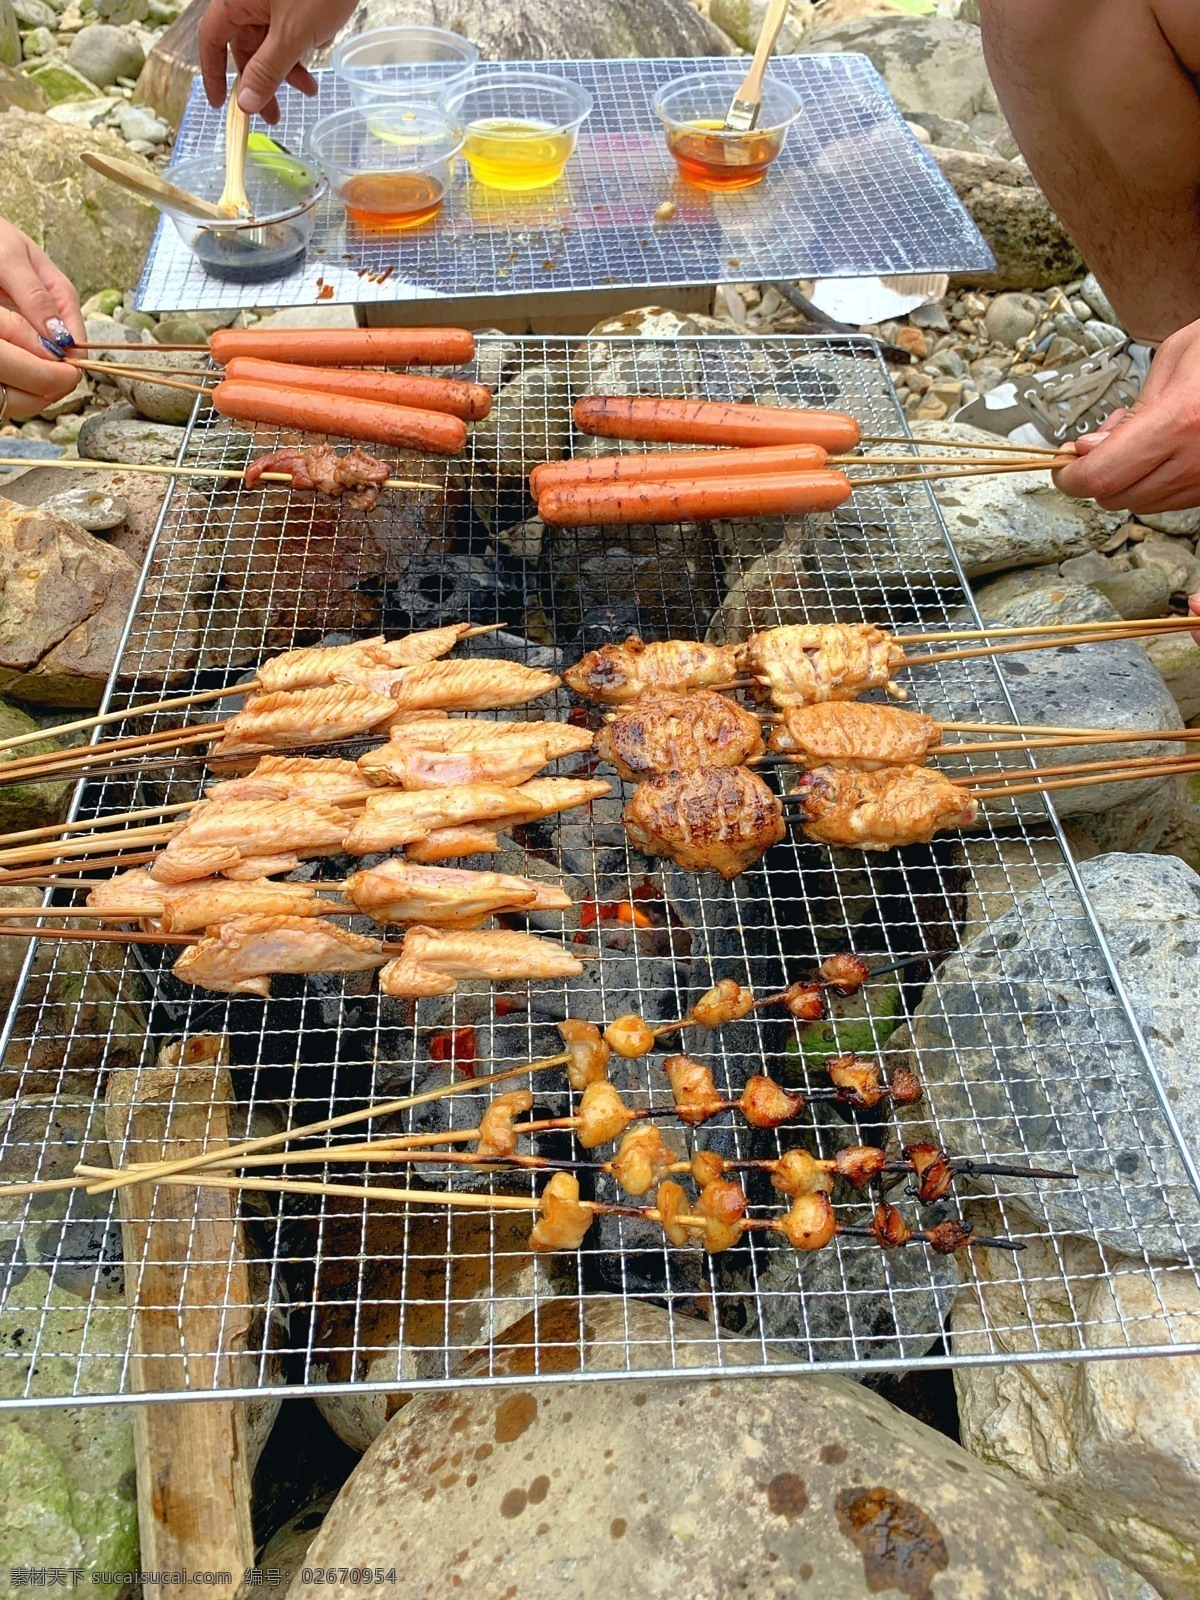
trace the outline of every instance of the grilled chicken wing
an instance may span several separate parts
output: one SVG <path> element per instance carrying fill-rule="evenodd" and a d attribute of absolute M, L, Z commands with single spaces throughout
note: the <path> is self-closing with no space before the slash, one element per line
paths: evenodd
<path fill-rule="evenodd" d="M 672 640 L 647 643 L 633 635 L 621 645 L 610 644 L 588 653 L 563 675 L 565 683 L 580 696 L 608 705 L 626 704 L 653 692 L 672 692 L 682 694 L 727 683 L 738 676 L 735 647 L 715 646 L 692 641 Z"/>
<path fill-rule="evenodd" d="M 230 799 L 287 798 L 294 795 L 307 796 L 330 803 L 346 798 L 370 793 L 373 787 L 354 761 L 296 756 L 262 756 L 251 772 L 240 777 L 208 785 L 204 793 L 211 798 Z"/>
<path fill-rule="evenodd" d="M 406 933 L 401 956 L 386 965 L 380 975 L 380 991 L 393 997 L 411 997 L 452 992 L 458 981 L 471 980 L 499 981 L 569 977 L 582 972 L 582 963 L 565 948 L 537 936 L 509 930 L 445 931 L 416 925 Z"/>
<path fill-rule="evenodd" d="M 422 840 L 416 841 L 407 847 L 406 856 L 409 861 L 427 864 L 479 854 L 495 854 L 501 849 L 498 833 L 481 826 L 463 826 L 431 830 Z"/>
<path fill-rule="evenodd" d="M 264 693 L 327 686 L 337 681 L 353 681 L 356 670 L 368 668 L 394 669 L 433 660 L 446 654 L 469 630 L 469 624 L 462 623 L 415 633 L 390 641 L 381 636 L 338 646 L 320 646 L 291 650 L 269 659 L 258 670 L 255 681 L 259 693 Z"/>
<path fill-rule="evenodd" d="M 631 781 L 678 772 L 692 771 L 704 766 L 729 767 L 740 765 L 764 751 L 759 719 L 724 696 L 706 689 L 687 695 L 660 693 L 648 695 L 615 717 L 595 736 L 596 753 L 614 765 L 622 778 Z"/>
<path fill-rule="evenodd" d="M 738 651 L 738 667 L 763 679 L 770 697 L 777 706 L 850 700 L 869 689 L 884 688 L 897 699 L 905 699 L 905 692 L 892 683 L 892 674 L 905 660 L 902 644 L 871 624 L 783 625 L 754 635 Z"/>
<path fill-rule="evenodd" d="M 349 854 L 362 855 L 385 852 L 424 839 L 430 832 L 477 821 L 516 820 L 528 810 L 521 791 L 493 783 L 410 792 L 378 789 L 370 795 L 345 837 L 345 848 Z"/>
<path fill-rule="evenodd" d="M 468 871 L 420 865 L 393 858 L 375 868 L 359 871 L 344 882 L 344 891 L 355 907 L 379 923 L 414 922 L 463 927 L 476 926 L 498 911 L 565 910 L 572 904 L 563 890 L 514 875 L 483 871 Z"/>
<path fill-rule="evenodd" d="M 737 876 L 785 836 L 785 824 L 779 799 L 756 774 L 744 767 L 710 768 L 641 783 L 622 815 L 632 844 L 647 855 L 668 857 L 687 871 L 715 870 L 729 880 Z"/>
<path fill-rule="evenodd" d="M 85 903 L 88 908 L 111 915 L 129 913 L 128 921 L 158 924 L 157 920 L 161 915 L 172 891 L 167 885 L 157 882 L 145 869 L 137 868 L 121 872 L 90 890 Z"/>
<path fill-rule="evenodd" d="M 246 882 L 285 875 L 295 871 L 303 864 L 301 857 L 293 852 L 266 856 L 238 856 L 235 861 L 221 869 L 221 875 L 235 882 Z"/>
<path fill-rule="evenodd" d="M 340 909 L 338 901 L 321 897 L 317 892 L 318 885 L 302 883 L 274 883 L 264 879 L 246 882 L 218 878 L 171 887 L 160 917 L 160 926 L 163 932 L 183 933 L 195 931 L 236 917 L 263 916 L 314 917 Z"/>
<path fill-rule="evenodd" d="M 804 831 L 812 838 L 830 845 L 882 851 L 905 844 L 927 843 L 940 831 L 968 826 L 978 813 L 978 803 L 968 792 L 934 769 L 912 766 L 869 772 L 823 767 L 805 774 L 795 792 L 803 797 L 805 810 Z"/>
<path fill-rule="evenodd" d="M 409 713 L 436 710 L 478 711 L 517 706 L 537 698 L 558 687 L 561 681 L 556 675 L 502 659 L 467 659 L 429 662 L 403 669 L 390 689 L 393 712 Z"/>
<path fill-rule="evenodd" d="M 809 705 L 789 705 L 783 708 L 781 725 L 772 733 L 769 744 L 772 751 L 797 753 L 806 766 L 852 767 L 866 772 L 897 764 L 920 764 L 941 742 L 941 727 L 931 716 L 867 702 L 832 701 Z"/>
<path fill-rule="evenodd" d="M 305 974 L 368 971 L 382 966 L 385 959 L 378 941 L 357 935 L 326 920 L 283 915 L 239 917 L 217 925 L 194 945 L 184 950 L 173 967 L 174 974 L 184 982 L 220 992 L 249 993 L 268 999 L 272 974 Z"/>
<path fill-rule="evenodd" d="M 264 857 L 287 853 L 307 855 L 331 854 L 342 848 L 350 823 L 344 810 L 312 799 L 297 797 L 282 801 L 206 800 L 199 803 L 151 866 L 151 874 L 158 882 L 177 883 L 225 872 L 245 857 Z"/>
<path fill-rule="evenodd" d="M 256 695 L 226 725 L 222 739 L 214 746 L 213 756 L 225 756 L 301 746 L 364 733 L 388 720 L 396 709 L 390 697 L 355 685 L 335 684 L 327 687 Z"/>
<path fill-rule="evenodd" d="M 471 728 L 473 739 L 447 748 L 429 748 L 404 737 L 412 726 L 396 729 L 388 743 L 360 758 L 359 769 L 374 783 L 400 785 L 407 790 L 486 782 L 515 786 L 528 781 L 548 763 L 563 756 L 591 749 L 592 732 L 566 724 L 549 722 L 456 724 L 450 722 L 436 726 Z"/>
<path fill-rule="evenodd" d="M 550 778 L 532 779 L 511 792 L 522 797 L 526 808 L 517 816 L 507 818 L 505 828 L 532 822 L 561 811 L 577 808 L 612 793 L 611 785 L 601 779 Z"/>

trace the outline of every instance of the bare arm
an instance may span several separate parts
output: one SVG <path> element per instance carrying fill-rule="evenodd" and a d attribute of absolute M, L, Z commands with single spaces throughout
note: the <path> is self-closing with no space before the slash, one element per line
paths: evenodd
<path fill-rule="evenodd" d="M 987 63 L 1001 104 L 1033 173 L 1112 300 L 1129 333 L 1152 344 L 1200 317 L 1200 95 L 1195 76 L 1200 70 L 1200 7 L 1192 0 L 980 0 Z"/>

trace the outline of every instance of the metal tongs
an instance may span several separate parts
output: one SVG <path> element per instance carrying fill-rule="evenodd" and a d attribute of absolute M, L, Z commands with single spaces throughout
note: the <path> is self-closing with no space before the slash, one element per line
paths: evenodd
<path fill-rule="evenodd" d="M 767 63 L 790 9 L 790 0 L 768 0 L 753 60 L 750 69 L 735 95 L 726 116 L 722 130 L 748 134 L 756 127 L 761 109 L 762 87 Z"/>

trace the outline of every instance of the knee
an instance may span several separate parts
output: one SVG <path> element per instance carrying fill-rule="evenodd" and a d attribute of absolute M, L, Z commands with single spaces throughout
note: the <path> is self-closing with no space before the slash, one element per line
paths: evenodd
<path fill-rule="evenodd" d="M 978 0 L 979 18 L 988 50 L 998 49 L 1015 56 L 1026 56 L 1028 52 L 1044 50 L 1047 45 L 1058 47 L 1076 38 L 1086 5 L 1081 7 L 1080 0 Z"/>

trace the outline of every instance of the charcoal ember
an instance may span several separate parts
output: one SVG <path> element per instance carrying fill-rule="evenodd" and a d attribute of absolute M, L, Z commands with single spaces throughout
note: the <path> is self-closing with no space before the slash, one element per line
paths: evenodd
<path fill-rule="evenodd" d="M 596 528 L 548 528 L 537 579 L 544 606 L 559 639 L 577 636 L 587 616 L 612 606 L 632 607 L 637 626 L 631 629 L 648 637 L 702 637 L 710 615 L 720 600 L 722 587 L 711 523 L 695 523 L 682 526 L 643 526 Z"/>
<path fill-rule="evenodd" d="M 474 468 L 471 496 L 472 509 L 489 530 L 509 526 L 522 518 L 529 503 L 528 475 L 537 465 L 562 459 L 569 452 L 571 438 L 570 401 L 564 368 L 550 363 L 528 365 L 505 384 L 496 396 L 489 416 L 472 427 L 467 448 Z"/>
<path fill-rule="evenodd" d="M 524 616 L 527 602 L 523 564 L 510 557 L 431 550 L 414 554 L 387 577 L 383 587 L 379 630 L 390 636 L 465 621 L 485 623 L 501 620 L 516 626 Z M 477 653 L 494 656 L 506 654 L 531 666 L 526 640 L 524 653 L 514 656 L 503 648 L 504 635 L 481 636 L 477 642 L 485 648 Z M 473 641 L 467 639 L 454 650 L 456 657 L 472 654 Z"/>
<path fill-rule="evenodd" d="M 571 641 L 572 654 L 582 655 L 611 643 L 622 643 L 633 634 L 648 637 L 636 601 L 613 599 L 597 605 L 582 614 L 575 637 Z"/>

